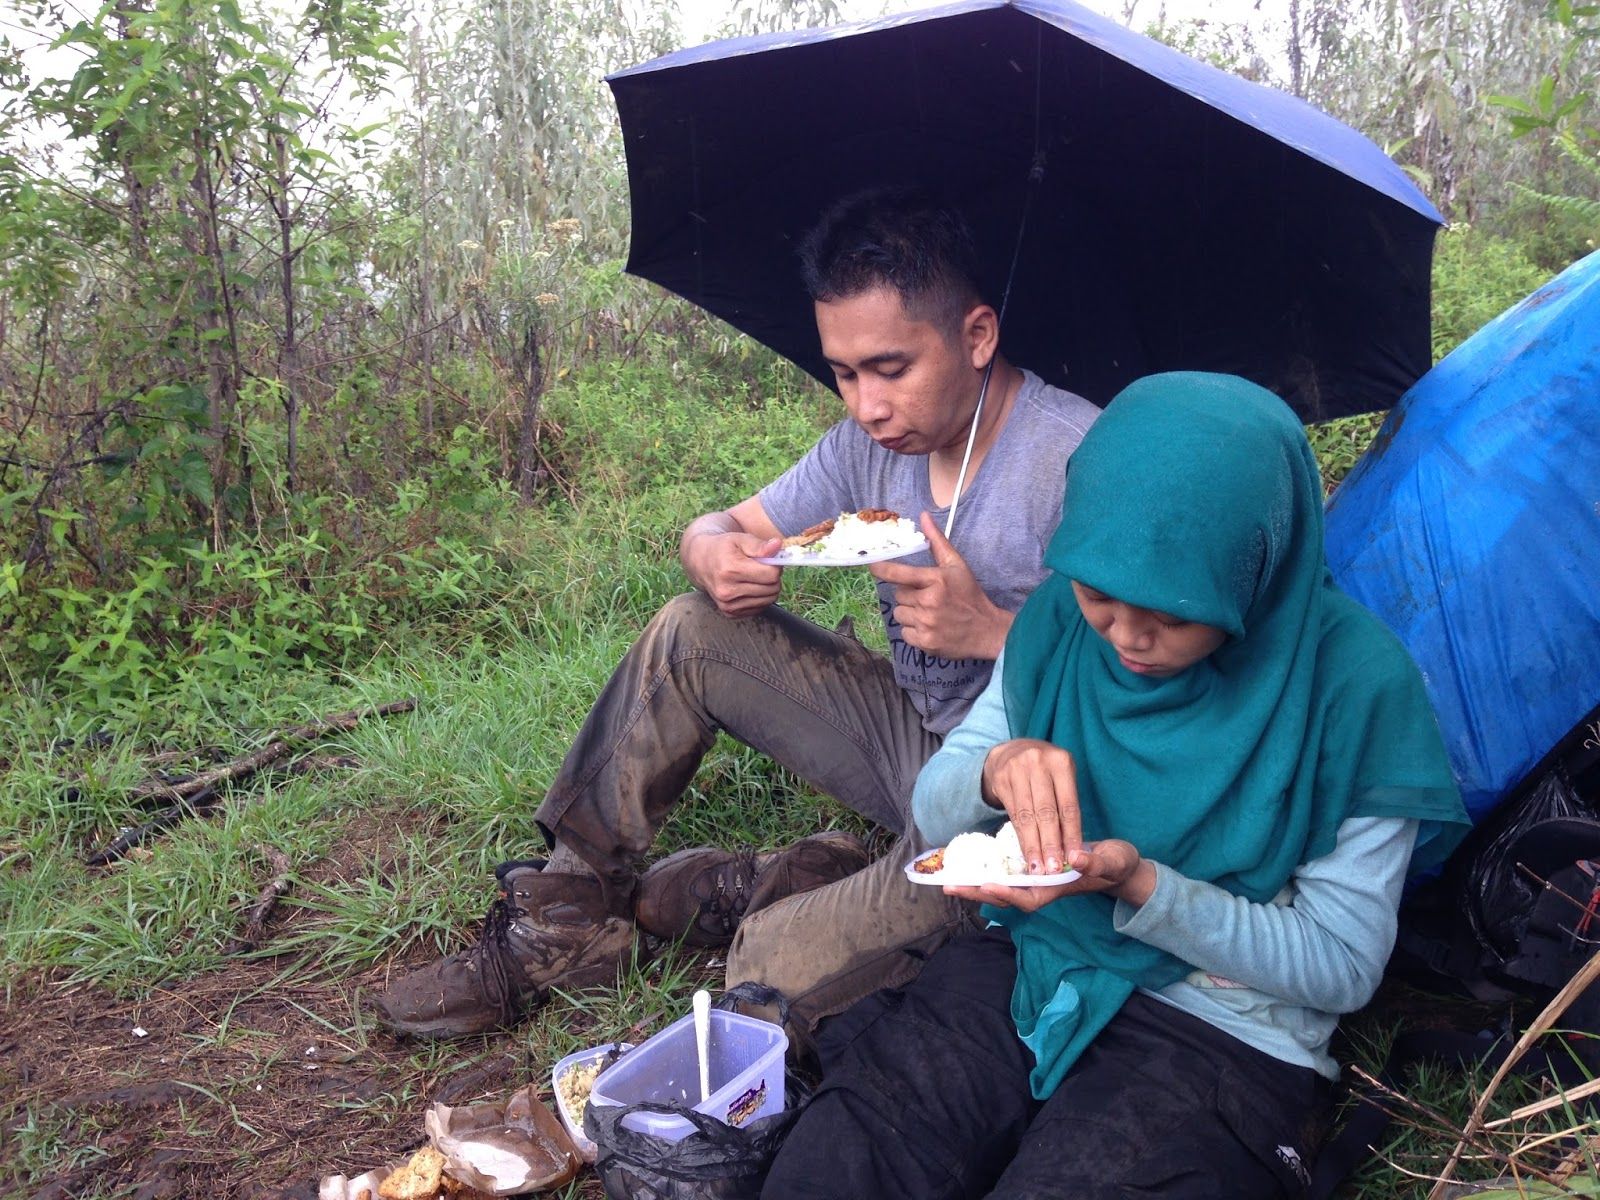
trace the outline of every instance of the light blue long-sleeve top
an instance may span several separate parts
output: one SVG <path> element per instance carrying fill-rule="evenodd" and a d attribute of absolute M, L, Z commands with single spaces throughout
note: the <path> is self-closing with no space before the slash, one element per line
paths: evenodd
<path fill-rule="evenodd" d="M 1364 1006 L 1376 989 L 1394 942 L 1399 899 L 1419 823 L 1397 818 L 1351 818 L 1339 825 L 1335 846 L 1323 857 L 1301 865 L 1271 903 L 1255 903 L 1155 862 L 1157 885 L 1142 907 L 1117 901 L 1113 919 L 1116 930 L 1173 954 L 1195 968 L 1184 980 L 1147 994 L 1199 1018 L 1275 1058 L 1336 1078 L 1339 1071 L 1327 1048 L 1339 1014 Z M 933 846 L 971 829 L 994 832 L 1006 815 L 983 801 L 981 793 L 982 765 L 991 747 L 1010 738 L 1002 691 L 1003 654 L 984 693 L 921 771 L 914 788 L 913 811 L 918 828 Z"/>

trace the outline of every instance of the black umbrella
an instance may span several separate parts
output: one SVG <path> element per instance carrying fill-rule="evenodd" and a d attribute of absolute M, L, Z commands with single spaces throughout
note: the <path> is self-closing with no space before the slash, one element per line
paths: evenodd
<path fill-rule="evenodd" d="M 1103 405 L 1126 382 L 1155 370 L 1200 369 L 1238 373 L 1278 391 L 1309 421 L 1387 407 L 1429 367 L 1429 271 L 1438 213 L 1397 166 L 1364 136 L 1292 97 L 1210 67 L 1063 0 L 966 0 L 919 12 L 804 33 L 727 40 L 676 53 L 610 76 L 625 139 L 632 203 L 632 239 L 627 269 L 687 298 L 773 348 L 831 386 L 793 253 L 797 239 L 829 203 L 864 186 L 918 184 L 962 208 L 973 224 L 997 304 L 1022 235 L 1002 335 L 1010 359 Z"/>

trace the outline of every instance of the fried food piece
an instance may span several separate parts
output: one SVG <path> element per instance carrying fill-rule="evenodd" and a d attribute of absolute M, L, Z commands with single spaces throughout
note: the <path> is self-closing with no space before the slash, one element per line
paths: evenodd
<path fill-rule="evenodd" d="M 444 1156 L 435 1148 L 428 1146 L 417 1151 L 406 1165 L 389 1176 L 379 1187 L 379 1196 L 384 1200 L 435 1200 L 441 1187 Z"/>
<path fill-rule="evenodd" d="M 784 547 L 802 547 L 814 544 L 834 532 L 837 519 L 827 519 L 783 540 Z M 900 519 L 899 514 L 893 510 L 878 508 L 861 509 L 853 515 L 857 520 L 863 523 L 892 522 Z"/>
<path fill-rule="evenodd" d="M 442 1178 L 442 1196 L 452 1200 L 495 1200 L 493 1193 L 483 1192 L 446 1174 Z"/>
<path fill-rule="evenodd" d="M 799 533 L 783 540 L 783 546 L 788 547 L 801 547 L 811 545 L 832 533 L 835 526 L 835 519 L 829 519 L 809 527 Z"/>
<path fill-rule="evenodd" d="M 914 863 L 916 873 L 931 874 L 937 873 L 943 868 L 944 850 L 941 848 Z"/>

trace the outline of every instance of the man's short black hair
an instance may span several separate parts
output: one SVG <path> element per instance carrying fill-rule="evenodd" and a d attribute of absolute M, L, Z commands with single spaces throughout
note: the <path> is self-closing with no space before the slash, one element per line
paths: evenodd
<path fill-rule="evenodd" d="M 982 303 L 972 231 L 959 213 L 915 188 L 879 188 L 853 194 L 830 207 L 803 239 L 799 251 L 803 281 L 813 301 L 829 302 L 886 286 L 897 292 L 909 317 L 955 328 L 974 305 Z"/>

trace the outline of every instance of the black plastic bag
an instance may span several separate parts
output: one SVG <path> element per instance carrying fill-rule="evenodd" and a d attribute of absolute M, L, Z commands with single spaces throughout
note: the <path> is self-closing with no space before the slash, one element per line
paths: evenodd
<path fill-rule="evenodd" d="M 1595 851 L 1594 838 L 1582 838 L 1580 829 L 1555 824 L 1540 832 L 1539 827 L 1568 818 L 1593 818 L 1560 769 L 1549 770 L 1526 798 L 1500 809 L 1492 833 L 1473 856 L 1463 878 L 1464 903 L 1473 935 L 1503 963 L 1513 955 L 1526 929 L 1542 884 L 1520 866 L 1546 879 L 1553 870 Z"/>
<path fill-rule="evenodd" d="M 627 1106 L 589 1106 L 585 1115 L 585 1132 L 598 1146 L 595 1169 L 610 1200 L 753 1200 L 758 1197 L 773 1160 L 799 1113 L 799 1105 L 791 1101 L 783 1112 L 764 1117 L 738 1128 L 679 1105 L 646 1102 Z M 623 1127 L 622 1120 L 631 1113 L 660 1113 L 684 1117 L 696 1130 L 676 1142 Z"/>

